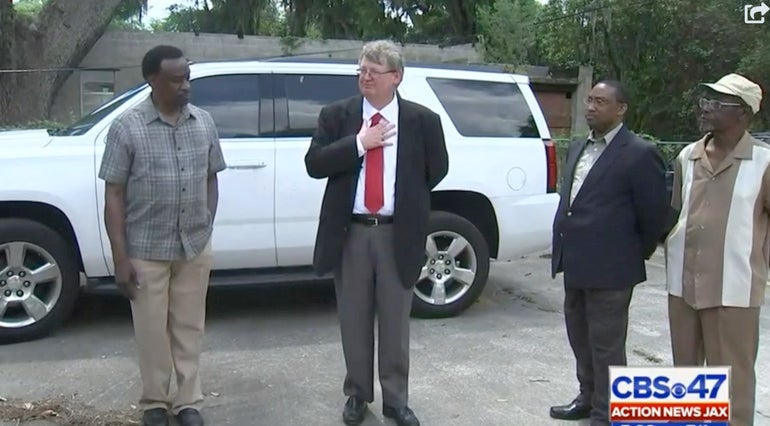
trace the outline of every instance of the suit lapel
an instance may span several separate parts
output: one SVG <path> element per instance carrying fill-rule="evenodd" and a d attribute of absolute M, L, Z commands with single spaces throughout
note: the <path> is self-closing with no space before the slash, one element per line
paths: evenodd
<path fill-rule="evenodd" d="M 608 171 L 617 158 L 622 153 L 622 149 L 628 142 L 631 135 L 624 125 L 609 144 L 606 147 L 602 153 L 593 165 L 584 180 L 580 192 L 576 195 L 575 203 L 583 192 L 591 190 L 592 186 L 601 181 L 601 177 Z"/>
<path fill-rule="evenodd" d="M 353 135 L 358 134 L 363 122 L 363 96 L 359 95 L 352 98 L 346 108 L 346 114 L 342 126 L 340 137 L 353 134 Z M 358 159 L 356 171 L 351 179 L 351 186 L 350 191 L 351 203 L 354 202 L 360 173 L 363 163 L 363 157 L 359 157 Z"/>
<path fill-rule="evenodd" d="M 612 141 L 610 142 L 591 168 L 583 185 L 589 184 L 594 180 L 599 180 L 604 173 L 609 169 L 618 156 L 622 151 L 623 146 L 627 144 L 630 135 L 625 126 L 623 126 Z"/>
<path fill-rule="evenodd" d="M 363 97 L 359 95 L 359 96 L 352 97 L 346 108 L 346 115 L 341 134 L 343 136 L 358 133 L 362 125 L 363 119 Z"/>
<path fill-rule="evenodd" d="M 403 100 L 398 94 L 397 97 L 399 109 L 397 128 L 398 133 L 397 138 L 397 176 L 400 165 L 409 160 L 411 156 L 408 155 L 408 150 L 414 146 L 414 143 L 412 139 L 414 132 L 411 131 L 412 124 L 415 118 L 411 105 Z"/>
<path fill-rule="evenodd" d="M 347 114 L 342 128 L 341 136 L 349 135 L 353 134 L 354 135 L 358 134 L 361 128 L 363 121 L 363 96 L 359 95 L 352 98 L 346 109 Z M 358 172 L 363 165 L 363 158 L 359 156 L 358 163 Z"/>

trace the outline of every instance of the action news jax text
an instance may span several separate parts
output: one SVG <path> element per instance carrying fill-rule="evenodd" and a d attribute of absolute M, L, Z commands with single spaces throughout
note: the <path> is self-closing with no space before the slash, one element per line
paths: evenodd
<path fill-rule="evenodd" d="M 730 417 L 730 367 L 610 367 L 610 421 L 613 426 L 683 425 L 698 426 L 728 426 Z"/>

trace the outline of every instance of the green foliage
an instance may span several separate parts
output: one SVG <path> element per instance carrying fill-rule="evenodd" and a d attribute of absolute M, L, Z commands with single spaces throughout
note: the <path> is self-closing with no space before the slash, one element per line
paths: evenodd
<path fill-rule="evenodd" d="M 197 5 L 184 7 L 179 5 L 169 7 L 170 14 L 165 20 L 151 24 L 153 30 L 157 32 L 182 32 L 215 33 L 273 36 L 283 36 L 288 35 L 286 18 L 281 14 L 275 2 L 267 0 L 214 0 Z"/>
<path fill-rule="evenodd" d="M 480 39 L 485 61 L 494 63 L 527 64 L 531 51 L 535 45 L 536 39 L 536 32 L 532 30 L 532 25 L 539 15 L 540 5 L 536 0 L 495 0 L 492 5 L 482 5 L 477 8 L 477 16 Z"/>
<path fill-rule="evenodd" d="M 658 149 L 668 168 L 672 169 L 675 160 L 679 153 L 683 148 L 689 144 L 689 142 L 662 142 L 658 141 L 656 144 Z"/>
<path fill-rule="evenodd" d="M 37 17 L 37 16 L 42 9 L 46 1 L 47 0 L 19 0 L 13 4 L 14 10 L 17 15 L 22 17 L 33 18 Z"/>
<path fill-rule="evenodd" d="M 151 24 L 155 31 L 174 31 L 305 37 L 328 39 L 363 39 L 388 38 L 407 42 L 434 43 L 472 43 L 478 34 L 477 7 L 490 6 L 494 0 L 433 0 L 429 1 L 399 0 L 274 0 L 209 0 L 196 2 L 190 6 L 172 8 L 172 13 L 166 20 Z"/>
<path fill-rule="evenodd" d="M 305 37 L 320 39 L 337 38 L 363 40 L 387 38 L 405 42 L 451 44 L 476 42 L 486 61 L 507 64 L 510 72 L 520 71 L 520 65 L 545 65 L 555 69 L 573 69 L 582 65 L 593 66 L 595 80 L 606 78 L 620 79 L 630 87 L 632 100 L 626 122 L 634 131 L 657 135 L 666 140 L 694 140 L 699 136 L 695 118 L 700 82 L 713 81 L 730 72 L 740 72 L 765 87 L 765 99 L 754 123 L 754 130 L 770 130 L 770 32 L 767 25 L 746 25 L 743 21 L 742 2 L 726 2 L 722 0 L 550 0 L 544 4 L 536 0 L 197 0 L 182 6 L 171 6 L 168 19 L 151 23 L 152 30 L 275 36 L 283 38 L 285 52 L 296 50 L 296 40 Z M 143 30 L 148 0 L 122 0 L 110 28 Z M 19 18 L 34 19 L 48 0 L 18 0 L 12 5 Z M 0 63 L 4 55 L 6 42 L 0 37 Z"/>
<path fill-rule="evenodd" d="M 770 29 L 766 28 L 762 29 L 755 25 L 751 29 L 755 36 L 754 40 L 755 44 L 740 61 L 738 68 L 739 72 L 761 85 L 764 89 L 764 95 L 760 113 L 755 117 L 753 130 L 760 131 L 770 131 L 770 53 Z M 766 19 L 770 18 L 770 14 L 768 14 Z"/>
<path fill-rule="evenodd" d="M 406 24 L 396 16 L 391 16 L 384 2 L 376 1 L 363 2 L 359 0 L 327 0 L 321 2 L 322 8 L 314 9 L 314 19 L 323 38 L 338 39 L 359 39 L 366 40 L 378 38 L 393 38 L 402 39 L 406 32 Z"/>
<path fill-rule="evenodd" d="M 633 98 L 627 121 L 637 131 L 661 135 L 666 139 L 692 139 L 698 136 L 695 117 L 699 83 L 713 81 L 730 72 L 741 71 L 767 88 L 769 82 L 770 56 L 766 53 L 770 44 L 770 34 L 765 27 L 745 25 L 741 8 L 718 0 L 659 0 L 652 2 L 640 0 L 632 2 L 613 0 L 598 2 L 586 0 L 550 0 L 542 17 L 544 24 L 538 27 L 538 46 L 545 64 L 558 67 L 573 67 L 584 64 L 593 66 L 595 79 L 608 78 L 620 79 L 630 87 Z M 770 114 L 766 110 L 757 120 L 757 128 L 768 127 Z"/>
<path fill-rule="evenodd" d="M 127 22 L 136 21 L 140 24 L 147 11 L 149 0 L 123 0 L 115 12 L 114 19 L 117 21 L 125 21 Z"/>
<path fill-rule="evenodd" d="M 62 129 L 67 127 L 67 124 L 51 120 L 41 120 L 39 121 L 33 121 L 22 123 L 15 124 L 11 125 L 0 126 L 0 131 L 17 130 L 40 129 Z"/>

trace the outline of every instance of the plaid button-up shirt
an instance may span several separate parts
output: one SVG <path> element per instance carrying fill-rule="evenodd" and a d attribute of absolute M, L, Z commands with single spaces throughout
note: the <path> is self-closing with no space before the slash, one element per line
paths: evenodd
<path fill-rule="evenodd" d="M 185 106 L 180 119 L 176 125 L 165 122 L 149 97 L 144 102 L 117 118 L 109 129 L 99 174 L 100 178 L 110 183 L 125 184 L 125 223 L 128 255 L 133 258 L 168 261 L 194 258 L 203 251 L 212 234 L 212 218 L 208 205 L 207 182 L 209 176 L 226 168 L 215 125 L 209 113 L 192 105 Z"/>

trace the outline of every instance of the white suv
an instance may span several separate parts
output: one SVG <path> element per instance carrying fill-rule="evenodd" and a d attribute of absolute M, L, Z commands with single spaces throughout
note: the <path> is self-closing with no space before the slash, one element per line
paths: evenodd
<path fill-rule="evenodd" d="M 402 97 L 426 106 L 441 115 L 449 154 L 449 174 L 432 193 L 432 212 L 426 250 L 426 264 L 415 290 L 413 314 L 419 317 L 444 317 L 458 314 L 476 301 L 487 281 L 490 259 L 507 260 L 550 247 L 552 219 L 558 203 L 556 153 L 543 115 L 526 77 L 497 71 L 443 66 L 408 66 L 399 90 Z M 357 93 L 356 64 L 326 61 L 281 60 L 243 61 L 192 64 L 192 103 L 209 111 L 216 122 L 228 168 L 220 174 L 220 197 L 213 238 L 214 264 L 211 285 L 241 285 L 318 280 L 310 267 L 321 200 L 325 182 L 308 177 L 303 161 L 321 106 Z M 150 88 L 143 84 L 117 97 L 68 128 L 60 131 L 33 130 L 0 132 L 0 343 L 43 337 L 69 317 L 81 288 L 91 291 L 114 289 L 111 251 L 103 220 L 104 184 L 96 175 L 104 149 L 105 136 L 112 120 L 148 96 Z"/>

